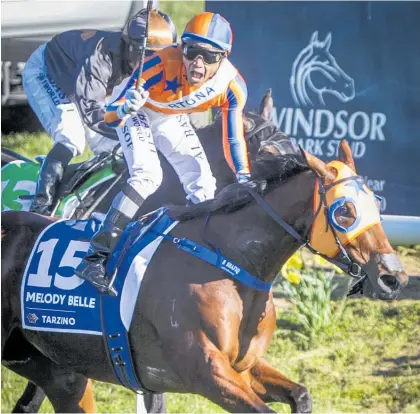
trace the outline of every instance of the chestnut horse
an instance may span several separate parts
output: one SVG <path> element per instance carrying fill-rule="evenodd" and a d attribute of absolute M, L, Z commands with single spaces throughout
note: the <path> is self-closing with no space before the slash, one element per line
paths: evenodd
<path fill-rule="evenodd" d="M 306 387 L 290 380 L 263 359 L 276 326 L 276 318 L 271 290 L 255 290 L 205 262 L 178 249 L 175 243 L 165 240 L 157 250 L 145 274 L 135 308 L 129 335 L 135 369 L 144 387 L 155 392 L 195 393 L 204 396 L 230 412 L 273 412 L 266 403 L 281 402 L 289 404 L 293 412 L 312 412 L 312 400 Z M 352 274 L 366 277 L 363 281 L 363 294 L 386 300 L 396 298 L 408 279 L 381 226 L 373 194 L 356 174 L 353 159 L 347 141 L 340 144 L 340 161 L 327 164 L 302 150 L 302 154 L 278 155 L 275 145 L 265 145 L 252 169 L 254 180 L 262 190 L 262 197 L 254 189 L 236 184 L 228 186 L 213 200 L 193 206 L 169 208 L 168 214 L 180 223 L 171 231 L 172 237 L 200 241 L 205 227 L 206 238 L 230 260 L 265 284 L 271 284 L 282 266 L 302 243 L 320 247 L 319 252 L 349 269 Z M 4 231 L 2 254 L 2 349 L 12 335 L 18 336 L 31 355 L 31 372 L 21 372 L 18 365 L 9 368 L 41 386 L 57 411 L 64 412 L 80 411 L 79 401 L 83 396 L 86 377 L 117 384 L 117 379 L 107 359 L 102 338 L 94 335 L 66 334 L 22 329 L 20 302 L 20 286 L 26 263 L 39 234 L 51 222 L 44 217 L 24 212 L 2 212 L 2 224 Z M 74 382 L 63 384 L 62 380 L 73 375 Z M 342 170 L 348 175 L 343 179 Z"/>
<path fill-rule="evenodd" d="M 269 141 L 284 153 L 291 153 L 295 150 L 288 137 L 277 129 L 270 119 L 274 104 L 270 88 L 262 98 L 258 112 L 248 112 L 244 114 L 244 128 L 250 159 L 254 161 L 261 144 Z M 216 178 L 218 191 L 229 184 L 234 182 L 234 176 L 227 164 L 223 153 L 222 140 L 220 139 L 221 119 L 216 117 L 216 121 L 205 127 L 196 131 L 203 145 L 205 152 Z M 139 211 L 139 215 L 155 210 L 165 203 L 182 204 L 185 199 L 185 193 L 175 172 L 163 156 L 159 155 L 164 174 L 164 180 L 157 192 L 147 199 Z M 12 412 L 38 412 L 45 397 L 42 389 L 29 382 L 27 386 Z M 145 395 L 145 404 L 147 412 L 163 412 L 164 406 L 164 400 L 156 395 Z M 30 162 L 30 160 L 6 148 L 2 148 L 1 153 L 2 166 L 17 159 Z M 116 185 L 113 191 L 108 194 L 94 211 L 106 212 L 112 200 L 121 189 L 121 185 Z M 92 400 L 88 405 L 85 397 L 85 408 L 91 410 L 94 405 Z M 69 174 L 76 168 L 80 164 L 74 164 Z M 9 347 L 14 348 L 13 342 L 9 342 Z M 104 188 L 110 184 L 106 183 Z"/>

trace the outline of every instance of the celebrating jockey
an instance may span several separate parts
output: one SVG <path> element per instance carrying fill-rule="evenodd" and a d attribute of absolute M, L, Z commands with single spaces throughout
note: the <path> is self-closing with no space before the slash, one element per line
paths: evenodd
<path fill-rule="evenodd" d="M 232 48 L 232 33 L 230 25 L 222 16 L 208 12 L 197 14 L 187 25 L 182 35 L 182 45 L 168 47 L 156 53 L 145 62 L 141 79 L 140 91 L 135 90 L 139 69 L 115 88 L 105 115 L 105 120 L 108 125 L 116 128 L 130 172 L 128 182 L 114 200 L 98 232 L 93 236 L 88 253 L 75 272 L 78 276 L 91 282 L 103 292 L 115 294 L 109 287 L 109 281 L 105 274 L 105 264 L 126 225 L 132 220 L 144 200 L 158 189 L 162 180 L 162 172 L 156 150 L 162 152 L 176 172 L 190 201 L 196 203 L 213 198 L 216 188 L 216 183 L 200 141 L 191 126 L 186 114 L 221 106 L 223 119 L 223 144 L 226 160 L 236 175 L 238 182 L 245 183 L 250 177 L 247 149 L 243 129 L 243 110 L 247 97 L 246 85 L 238 70 L 226 59 Z"/>
<path fill-rule="evenodd" d="M 62 178 L 65 169 L 73 157 L 84 152 L 86 139 L 93 153 L 110 152 L 119 141 L 115 129 L 107 125 L 104 121 L 106 98 L 112 91 L 114 86 L 130 75 L 139 62 L 140 50 L 145 33 L 146 19 L 146 11 L 142 10 L 130 19 L 123 31 L 111 32 L 92 30 L 72 30 L 57 35 L 49 42 L 40 46 L 32 55 L 26 64 L 23 73 L 23 85 L 30 104 L 45 129 L 53 139 L 54 145 L 41 166 L 35 197 L 30 210 L 42 214 L 50 214 L 57 188 Z M 168 15 L 159 11 L 152 11 L 149 28 L 147 51 L 151 54 L 155 51 L 172 44 L 176 44 L 177 35 L 175 27 Z"/>

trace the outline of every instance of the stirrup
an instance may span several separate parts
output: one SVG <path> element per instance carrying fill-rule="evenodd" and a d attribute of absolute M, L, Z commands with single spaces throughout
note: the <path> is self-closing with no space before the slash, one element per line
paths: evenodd
<path fill-rule="evenodd" d="M 118 294 L 117 290 L 112 286 L 108 284 L 104 285 L 105 284 L 99 284 L 99 283 L 92 280 L 89 280 L 90 283 L 94 286 L 101 292 L 108 295 L 116 297 Z M 104 277 L 106 283 L 108 280 L 108 278 Z"/>
<path fill-rule="evenodd" d="M 98 265 L 99 264 L 90 263 L 81 271 L 76 271 L 76 275 L 82 279 L 87 281 L 97 288 L 100 292 L 114 296 L 119 294 L 113 286 L 113 280 L 109 280 L 109 278 L 101 272 L 97 271 L 99 266 L 103 268 L 102 264 Z"/>

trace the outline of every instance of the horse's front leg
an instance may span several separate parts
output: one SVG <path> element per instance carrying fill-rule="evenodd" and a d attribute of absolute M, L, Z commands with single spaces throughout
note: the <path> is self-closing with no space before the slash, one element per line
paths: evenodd
<path fill-rule="evenodd" d="M 282 402 L 290 404 L 293 413 L 308 413 L 312 412 L 312 399 L 308 391 L 305 387 L 290 380 L 274 368 L 261 358 L 250 371 L 250 376 L 249 381 L 252 388 L 259 397 L 265 402 Z"/>
<path fill-rule="evenodd" d="M 184 349 L 189 351 L 185 354 L 178 352 L 174 355 L 173 350 L 166 354 L 167 359 L 175 373 L 178 375 L 184 385 L 187 392 L 201 395 L 217 404 L 229 412 L 241 412 L 269 413 L 276 412 L 269 408 L 253 390 L 249 384 L 231 367 L 227 358 L 212 344 L 208 341 L 192 346 L 186 343 L 176 349 Z"/>

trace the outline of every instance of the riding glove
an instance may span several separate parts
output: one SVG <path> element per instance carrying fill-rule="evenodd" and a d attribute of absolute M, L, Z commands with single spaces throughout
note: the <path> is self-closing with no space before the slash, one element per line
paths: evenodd
<path fill-rule="evenodd" d="M 250 181 L 251 180 L 251 176 L 250 173 L 242 171 L 238 171 L 236 174 L 236 178 L 238 183 L 240 184 L 244 184 Z"/>
<path fill-rule="evenodd" d="M 141 88 L 138 92 L 134 87 L 127 90 L 125 94 L 125 100 L 124 104 L 120 105 L 117 110 L 117 116 L 121 119 L 128 115 L 132 115 L 136 113 L 143 107 L 147 100 L 149 96 L 149 92 Z"/>

